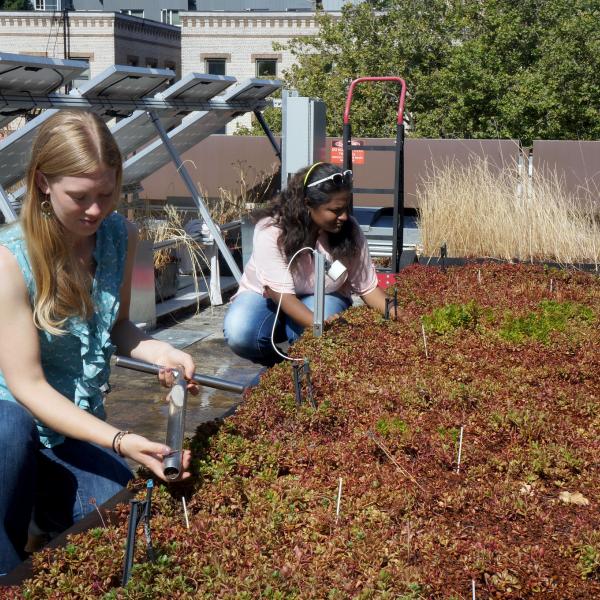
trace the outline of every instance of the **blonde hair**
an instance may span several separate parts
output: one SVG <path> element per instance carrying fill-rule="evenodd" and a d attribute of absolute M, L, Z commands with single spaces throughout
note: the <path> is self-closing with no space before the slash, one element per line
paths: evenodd
<path fill-rule="evenodd" d="M 79 176 L 91 174 L 102 168 L 115 168 L 116 179 L 114 202 L 115 206 L 119 197 L 122 178 L 122 158 L 118 147 L 106 124 L 95 114 L 82 111 L 63 110 L 50 117 L 41 127 L 34 143 L 26 177 L 27 192 L 21 216 L 22 226 L 36 288 L 33 312 L 35 326 L 55 335 L 63 335 L 65 322 L 71 317 L 90 318 L 94 309 L 90 291 L 90 278 L 78 265 L 72 249 L 68 244 L 65 229 L 56 217 L 44 215 L 40 205 L 47 197 L 38 186 L 35 174 L 39 172 L 48 178 L 63 176 Z"/>

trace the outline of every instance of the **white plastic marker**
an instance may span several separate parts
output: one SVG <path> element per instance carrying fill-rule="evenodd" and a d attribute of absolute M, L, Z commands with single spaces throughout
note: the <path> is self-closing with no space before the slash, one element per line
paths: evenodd
<path fill-rule="evenodd" d="M 91 499 L 90 497 L 89 503 L 93 505 L 99 516 L 101 521 L 104 528 L 106 528 L 106 524 L 104 520 L 103 516 L 97 504 L 96 499 L 92 497 Z"/>
<path fill-rule="evenodd" d="M 473 578 L 472 583 L 472 600 L 476 600 L 475 584 L 475 580 Z"/>
<path fill-rule="evenodd" d="M 480 286 L 482 282 L 481 271 L 482 270 L 478 269 L 478 283 Z"/>
<path fill-rule="evenodd" d="M 183 496 L 182 495 L 182 500 L 184 512 L 186 527 L 188 530 L 190 527 L 189 522 L 187 509 L 185 497 Z"/>
<path fill-rule="evenodd" d="M 455 472 L 459 473 L 460 471 L 461 456 L 462 450 L 463 432 L 464 428 L 465 427 L 461 426 L 460 432 L 459 443 L 458 456 L 457 467 L 457 471 Z"/>
<path fill-rule="evenodd" d="M 426 358 L 428 358 L 428 354 L 426 336 L 423 322 L 421 323 L 422 329 L 422 333 L 424 345 L 425 354 Z"/>
<path fill-rule="evenodd" d="M 553 280 L 551 277 L 550 282 L 550 293 L 553 293 Z"/>
<path fill-rule="evenodd" d="M 342 489 L 342 479 L 340 476 L 339 480 L 338 495 L 337 499 L 336 514 L 336 524 L 337 522 L 339 517 L 341 501 Z"/>

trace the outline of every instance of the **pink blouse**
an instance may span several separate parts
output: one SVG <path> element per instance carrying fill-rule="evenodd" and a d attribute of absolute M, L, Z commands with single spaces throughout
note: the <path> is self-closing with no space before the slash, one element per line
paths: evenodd
<path fill-rule="evenodd" d="M 234 297 L 245 291 L 252 291 L 265 296 L 264 290 L 266 286 L 279 293 L 288 293 L 298 295 L 314 294 L 314 261 L 312 251 L 304 251 L 295 258 L 291 269 L 287 272 L 287 261 L 277 244 L 281 231 L 270 216 L 259 221 L 255 227 L 253 239 L 253 252 L 247 263 L 237 292 Z M 348 297 L 353 293 L 360 295 L 368 294 L 378 286 L 376 272 L 371 260 L 366 239 L 357 222 L 355 222 L 358 233 L 358 252 L 351 258 L 347 258 L 340 260 L 348 270 L 336 282 L 326 275 L 325 293 L 335 293 Z M 327 241 L 327 233 L 322 233 L 317 240 L 315 249 L 324 254 L 327 260 L 333 261 Z"/>

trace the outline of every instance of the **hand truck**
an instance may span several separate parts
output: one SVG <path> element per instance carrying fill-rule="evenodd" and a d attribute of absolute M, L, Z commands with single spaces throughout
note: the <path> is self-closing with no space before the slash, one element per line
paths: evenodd
<path fill-rule="evenodd" d="M 406 83 L 401 77 L 386 76 L 384 77 L 363 77 L 353 80 L 350 85 L 346 100 L 343 122 L 343 170 L 352 169 L 352 138 L 350 120 L 350 111 L 354 89 L 359 83 L 374 82 L 393 82 L 400 85 L 399 101 L 397 114 L 395 146 L 370 145 L 362 146 L 360 150 L 379 151 L 395 151 L 395 168 L 394 187 L 390 189 L 353 188 L 355 193 L 388 194 L 393 194 L 393 223 L 391 271 L 380 278 L 380 283 L 388 284 L 393 283 L 394 275 L 399 272 L 400 260 L 403 248 L 404 206 L 404 145 L 405 129 L 403 120 L 406 91 Z M 352 196 L 350 206 L 352 212 L 353 202 Z"/>

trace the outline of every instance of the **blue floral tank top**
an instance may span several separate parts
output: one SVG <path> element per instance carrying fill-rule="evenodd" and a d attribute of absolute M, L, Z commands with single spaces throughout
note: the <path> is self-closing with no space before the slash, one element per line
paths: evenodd
<path fill-rule="evenodd" d="M 91 320 L 85 321 L 78 317 L 69 319 L 66 324 L 66 334 L 57 336 L 38 329 L 42 367 L 48 383 L 59 392 L 71 400 L 79 407 L 100 418 L 105 419 L 103 390 L 108 383 L 111 357 L 115 350 L 110 338 L 110 332 L 117 318 L 120 302 L 120 293 L 127 252 L 127 231 L 125 219 L 116 213 L 112 213 L 102 223 L 97 231 L 94 255 L 96 267 L 92 290 L 95 311 Z M 24 276 L 32 306 L 35 298 L 35 284 L 21 228 L 19 222 L 0 228 L 0 244 L 8 248 L 15 256 Z M 37 421 L 37 425 L 42 445 L 52 447 L 63 442 L 65 438 Z M 8 389 L 3 375 L 0 370 L 0 400 L 17 401 Z"/>

